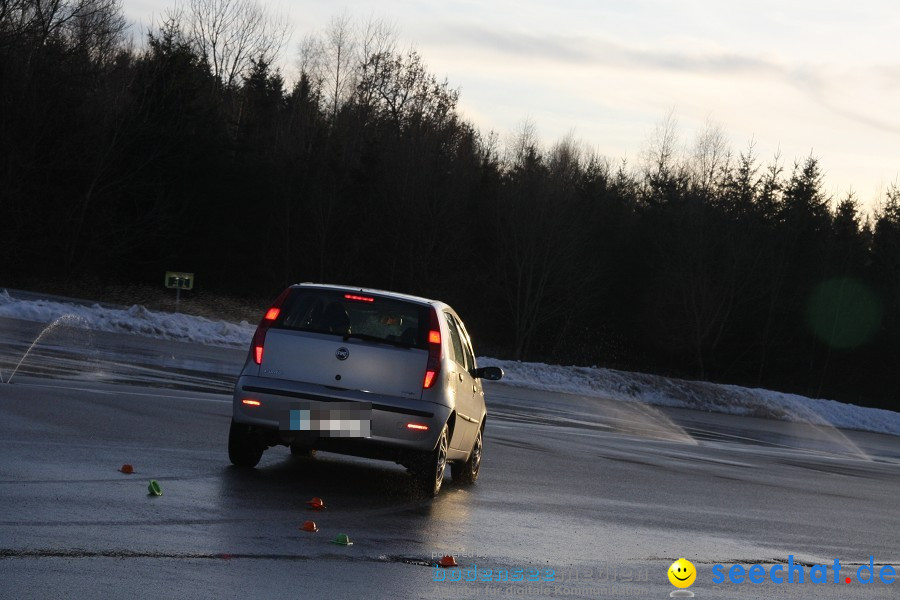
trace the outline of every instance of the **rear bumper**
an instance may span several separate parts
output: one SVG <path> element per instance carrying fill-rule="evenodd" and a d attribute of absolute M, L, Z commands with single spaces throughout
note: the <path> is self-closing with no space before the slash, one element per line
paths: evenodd
<path fill-rule="evenodd" d="M 289 444 L 293 442 L 312 445 L 320 449 L 351 454 L 387 458 L 393 451 L 427 451 L 434 448 L 443 426 L 449 418 L 451 410 L 448 406 L 425 401 L 386 396 L 353 390 L 345 390 L 285 380 L 242 375 L 236 384 L 233 399 L 233 417 L 236 422 L 252 425 L 276 434 L 280 443 Z M 291 431 L 285 427 L 291 411 L 301 405 L 311 404 L 326 408 L 333 403 L 371 405 L 370 435 L 366 437 L 320 437 L 310 444 L 309 434 Z M 410 422 L 429 426 L 427 431 L 409 429 L 406 425 Z M 246 405 L 244 399 L 256 400 L 259 405 Z"/>

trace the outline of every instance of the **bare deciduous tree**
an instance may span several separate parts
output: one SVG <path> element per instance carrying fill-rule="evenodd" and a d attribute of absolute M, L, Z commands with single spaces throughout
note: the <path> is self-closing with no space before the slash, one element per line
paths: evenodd
<path fill-rule="evenodd" d="M 103 63 L 111 57 L 122 42 L 122 36 L 127 24 L 122 12 L 121 0 L 0 0 L 0 36 L 25 36 L 35 47 L 44 45 L 53 40 L 64 41 L 70 50 L 84 52 L 97 63 Z"/>
<path fill-rule="evenodd" d="M 441 81 L 428 71 L 420 55 L 414 50 L 409 50 L 406 54 L 394 53 L 381 53 L 372 55 L 363 68 L 357 92 L 361 99 L 368 98 L 369 105 L 393 121 L 397 128 L 414 123 L 444 124 L 455 117 L 455 110 L 459 95 L 458 90 L 451 88 L 446 80 Z"/>
<path fill-rule="evenodd" d="M 340 107 L 358 92 L 360 73 L 371 67 L 370 61 L 379 61 L 379 57 L 392 55 L 395 47 L 396 33 L 392 26 L 373 18 L 361 25 L 356 24 L 346 12 L 332 18 L 324 32 L 307 36 L 301 43 L 299 49 L 299 68 L 321 93 L 325 110 L 331 115 L 332 121 L 336 116 Z M 360 102 L 365 106 L 370 105 L 371 97 L 362 97 Z"/>
<path fill-rule="evenodd" d="M 269 12 L 255 0 L 189 0 L 188 16 L 189 24 L 189 35 L 198 52 L 208 61 L 213 74 L 221 84 L 227 87 L 235 84 L 241 76 L 246 75 L 255 60 L 273 64 L 289 38 L 290 30 L 286 15 Z"/>
<path fill-rule="evenodd" d="M 707 121 L 704 130 L 696 137 L 690 164 L 691 175 L 695 186 L 708 193 L 712 191 L 714 183 L 721 180 L 721 174 L 727 173 L 731 158 L 728 140 L 723 129 L 720 125 Z"/>
<path fill-rule="evenodd" d="M 674 110 L 670 110 L 662 121 L 657 123 L 646 145 L 643 158 L 645 173 L 648 179 L 666 179 L 678 170 L 677 160 L 678 149 L 677 120 Z"/>
<path fill-rule="evenodd" d="M 332 120 L 336 117 L 339 103 L 352 93 L 353 79 L 353 72 L 356 50 L 356 43 L 351 28 L 351 22 L 349 16 L 345 14 L 331 18 L 330 25 L 324 36 L 324 50 L 321 57 L 325 60 L 323 76 L 326 98 L 329 103 Z"/>

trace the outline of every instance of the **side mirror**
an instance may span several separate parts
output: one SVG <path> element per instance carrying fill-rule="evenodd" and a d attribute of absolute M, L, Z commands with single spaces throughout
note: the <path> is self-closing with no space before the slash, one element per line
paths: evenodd
<path fill-rule="evenodd" d="M 483 367 L 474 369 L 471 371 L 471 375 L 475 378 L 483 379 L 489 381 L 498 381 L 502 378 L 504 374 L 501 368 L 497 367 Z"/>

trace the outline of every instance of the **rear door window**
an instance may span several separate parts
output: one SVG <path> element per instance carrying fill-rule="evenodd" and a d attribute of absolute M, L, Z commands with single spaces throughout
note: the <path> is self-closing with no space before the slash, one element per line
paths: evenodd
<path fill-rule="evenodd" d="M 451 344 L 454 356 L 453 357 L 456 362 L 465 368 L 466 366 L 466 361 L 461 336 L 453 316 L 449 313 L 445 313 L 451 338 Z"/>
<path fill-rule="evenodd" d="M 461 321 L 460 321 L 454 316 L 460 336 L 465 357 L 465 363 L 466 369 L 470 371 L 475 368 L 475 358 L 470 339 L 464 326 Z"/>

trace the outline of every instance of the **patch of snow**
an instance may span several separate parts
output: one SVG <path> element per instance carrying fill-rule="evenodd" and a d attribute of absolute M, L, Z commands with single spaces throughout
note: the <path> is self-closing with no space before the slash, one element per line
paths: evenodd
<path fill-rule="evenodd" d="M 900 435 L 900 413 L 878 409 L 762 389 L 675 379 L 659 376 L 592 367 L 563 366 L 479 358 L 478 366 L 498 366 L 504 370 L 503 383 L 511 386 L 654 405 L 693 409 L 714 412 L 817 424 L 896 435 Z"/>
<path fill-rule="evenodd" d="M 98 304 L 90 306 L 47 300 L 24 300 L 13 298 L 4 289 L 0 294 L 0 316 L 44 323 L 49 323 L 64 315 L 70 315 L 82 318 L 90 329 L 118 333 L 128 333 L 160 338 L 214 345 L 237 347 L 249 346 L 255 327 L 244 321 L 239 324 L 183 314 L 152 311 L 141 305 L 134 305 L 127 309 L 104 308 Z"/>

